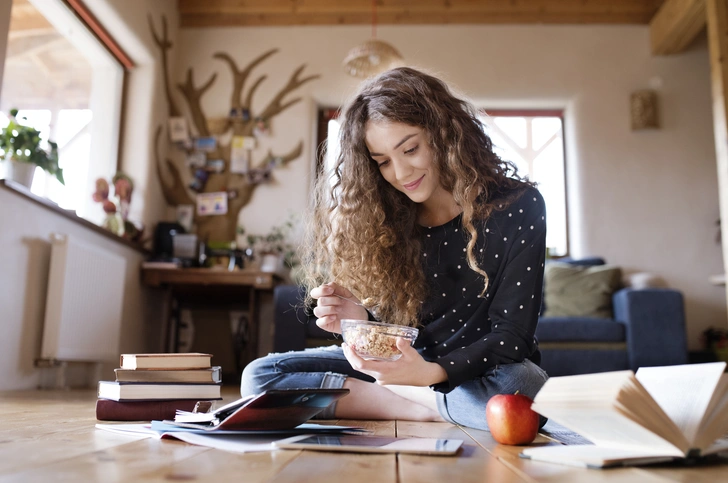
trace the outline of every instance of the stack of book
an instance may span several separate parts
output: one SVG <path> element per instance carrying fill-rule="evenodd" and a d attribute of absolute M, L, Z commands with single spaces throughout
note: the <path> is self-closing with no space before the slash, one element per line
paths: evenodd
<path fill-rule="evenodd" d="M 96 408 L 97 420 L 132 421 L 174 419 L 177 410 L 192 411 L 198 401 L 220 400 L 221 370 L 219 366 L 211 366 L 211 355 L 200 353 L 161 353 L 157 354 L 121 354 L 120 367 L 115 369 L 116 381 L 99 381 Z"/>

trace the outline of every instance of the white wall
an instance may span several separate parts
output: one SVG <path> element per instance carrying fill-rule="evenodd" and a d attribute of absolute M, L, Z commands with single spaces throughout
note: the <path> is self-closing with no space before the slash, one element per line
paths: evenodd
<path fill-rule="evenodd" d="M 719 214 L 709 81 L 709 68 L 706 43 L 702 39 L 686 53 L 668 57 L 653 57 L 649 51 L 649 29 L 644 26 L 380 26 L 378 36 L 398 47 L 408 62 L 439 74 L 483 107 L 563 107 L 566 113 L 567 165 L 571 252 L 574 256 L 599 255 L 628 272 L 647 271 L 658 275 L 685 294 L 690 348 L 698 348 L 700 333 L 710 325 L 726 327 L 725 291 L 708 283 L 709 276 L 723 271 L 720 246 L 714 241 Z M 339 64 L 349 49 L 370 36 L 369 27 L 292 27 L 284 28 L 238 28 L 180 29 L 175 81 L 182 81 L 187 68 L 193 67 L 198 84 L 217 71 L 217 81 L 201 100 L 206 113 L 213 118 L 227 113 L 232 82 L 227 66 L 211 56 L 218 51 L 229 52 L 242 66 L 271 47 L 281 51 L 255 69 L 251 80 L 262 74 L 269 75 L 254 99 L 253 114 L 262 107 L 300 63 L 307 63 L 306 73 L 321 74 L 322 78 L 302 87 L 297 93 L 306 100 L 274 119 L 272 145 L 283 153 L 301 139 L 306 143 L 303 157 L 275 173 L 276 184 L 258 188 L 251 203 L 241 212 L 241 221 L 250 232 L 263 232 L 306 204 L 314 154 L 315 106 L 339 106 L 352 93 L 358 82 L 346 76 Z M 661 130 L 630 132 L 629 99 L 631 91 L 658 86 L 662 123 Z"/>
<path fill-rule="evenodd" d="M 143 288 L 139 282 L 139 267 L 144 255 L 30 201 L 6 189 L 0 188 L 0 260 L 0 306 L 2 310 L 3 336 L 0 340 L 0 390 L 35 388 L 41 381 L 42 372 L 34 367 L 34 361 L 40 354 L 50 258 L 49 234 L 56 233 L 70 235 L 84 242 L 121 255 L 127 260 L 119 352 L 143 352 L 159 350 L 161 346 L 163 313 L 162 306 L 163 295 L 160 291 Z M 103 378 L 113 378 L 113 364 L 104 367 Z M 75 373 L 78 380 L 80 370 Z"/>

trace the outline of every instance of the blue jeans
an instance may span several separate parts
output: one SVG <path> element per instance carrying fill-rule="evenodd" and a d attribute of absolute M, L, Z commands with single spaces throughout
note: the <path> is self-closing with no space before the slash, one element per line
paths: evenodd
<path fill-rule="evenodd" d="M 271 389 L 314 388 L 341 388 L 348 376 L 374 383 L 374 378 L 353 369 L 345 357 L 340 347 L 333 345 L 328 347 L 324 347 L 296 352 L 276 353 L 257 359 L 246 366 L 241 379 L 241 393 L 242 397 Z M 488 370 L 485 375 L 462 384 L 446 394 L 435 392 L 439 413 L 446 420 L 452 423 L 477 429 L 488 430 L 485 417 L 485 408 L 489 399 L 496 394 L 512 394 L 517 391 L 533 399 L 548 378 L 546 372 L 529 360 L 518 363 L 498 365 Z M 334 419 L 335 402 L 317 417 L 323 419 Z M 541 426 L 546 422 L 543 417 Z"/>

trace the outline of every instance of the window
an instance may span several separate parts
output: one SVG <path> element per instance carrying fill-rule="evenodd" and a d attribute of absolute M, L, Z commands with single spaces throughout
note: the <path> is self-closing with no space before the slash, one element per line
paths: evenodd
<path fill-rule="evenodd" d="M 563 126 L 563 111 L 524 111 L 488 110 L 481 118 L 486 132 L 492 139 L 495 151 L 502 159 L 514 162 L 521 176 L 527 176 L 532 181 L 538 183 L 538 188 L 545 200 L 547 212 L 547 245 L 550 256 L 566 256 L 568 252 L 568 241 Z"/>
<path fill-rule="evenodd" d="M 132 65 L 98 24 L 79 0 L 57 0 L 43 1 L 13 0 L 0 103 L 0 127 L 7 126 L 7 115 L 12 108 L 19 108 L 19 116 L 41 132 L 44 141 L 52 140 L 58 143 L 60 167 L 64 169 L 65 187 L 37 167 L 31 189 L 34 194 L 51 199 L 63 208 L 76 211 L 78 215 L 96 222 L 101 222 L 103 211 L 91 199 L 97 177 L 110 178 L 117 170 L 124 68 Z"/>
<path fill-rule="evenodd" d="M 321 172 L 322 165 L 327 173 L 332 171 L 340 150 L 339 141 L 339 135 L 340 123 L 338 119 L 340 112 L 336 109 L 320 109 L 318 116 L 318 128 L 317 137 L 318 149 L 316 161 L 316 176 Z"/>
<path fill-rule="evenodd" d="M 538 188 L 545 200 L 548 215 L 547 244 L 550 256 L 568 256 L 567 217 L 565 179 L 565 166 L 563 145 L 563 111 L 488 111 L 489 115 L 481 116 L 485 132 L 492 138 L 494 150 L 502 159 L 514 162 L 521 176 L 527 176 L 530 180 L 538 183 Z M 324 109 L 319 112 L 319 146 L 326 147 L 325 157 L 320 156 L 317 163 L 324 163 L 327 173 L 333 168 L 338 151 L 338 137 L 339 131 L 338 110 Z"/>

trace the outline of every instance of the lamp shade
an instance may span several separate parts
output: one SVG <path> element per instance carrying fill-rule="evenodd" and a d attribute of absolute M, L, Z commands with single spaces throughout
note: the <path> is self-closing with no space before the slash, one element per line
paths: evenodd
<path fill-rule="evenodd" d="M 403 65 L 404 60 L 400 53 L 391 45 L 380 40 L 371 39 L 355 47 L 348 53 L 343 62 L 345 70 L 352 76 L 363 78 L 378 74 L 386 70 Z"/>

